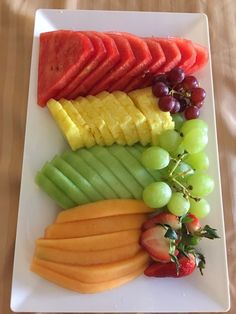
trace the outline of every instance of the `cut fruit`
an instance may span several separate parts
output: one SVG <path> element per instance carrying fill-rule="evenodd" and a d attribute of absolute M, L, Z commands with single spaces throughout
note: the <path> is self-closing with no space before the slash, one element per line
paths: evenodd
<path fill-rule="evenodd" d="M 102 91 L 107 90 L 111 84 L 117 80 L 122 77 L 132 68 L 136 61 L 136 59 L 130 45 L 128 40 L 124 37 L 116 34 L 107 33 L 115 42 L 117 47 L 120 54 L 120 61 L 114 66 L 112 70 L 105 75 L 104 76 L 89 92 L 91 95 L 95 95 Z"/>
<path fill-rule="evenodd" d="M 50 239 L 58 239 L 75 238 L 96 235 L 110 233 L 132 229 L 142 228 L 140 227 L 147 219 L 147 214 L 127 214 L 125 215 L 109 216 L 107 217 L 97 218 L 72 222 L 62 223 L 56 223 L 51 225 L 46 228 L 45 234 L 45 238 Z"/>
<path fill-rule="evenodd" d="M 96 69 L 105 58 L 107 54 L 107 51 L 103 43 L 102 39 L 97 36 L 94 32 L 88 31 L 83 31 L 79 33 L 81 33 L 88 37 L 90 39 L 95 51 L 93 58 L 87 63 L 84 67 L 70 82 L 55 98 L 57 99 L 64 98 L 68 98 L 68 96 L 86 77 Z"/>
<path fill-rule="evenodd" d="M 116 176 L 118 180 L 120 180 L 126 188 L 133 196 L 133 198 L 140 199 L 142 199 L 142 194 L 143 188 L 125 168 L 107 149 L 102 147 L 95 146 L 91 148 L 90 147 L 90 152 L 94 154 L 112 173 Z"/>
<path fill-rule="evenodd" d="M 146 266 L 141 267 L 140 269 L 128 274 L 128 275 L 120 277 L 120 278 L 103 282 L 95 283 L 87 283 L 76 280 L 61 274 L 45 267 L 43 267 L 35 262 L 33 262 L 31 266 L 31 271 L 35 272 L 35 273 L 43 278 L 60 286 L 64 288 L 79 292 L 80 293 L 95 293 L 100 292 L 105 290 L 109 290 L 122 285 L 134 279 L 143 273 Z"/>
<path fill-rule="evenodd" d="M 48 195 L 51 198 L 61 207 L 65 209 L 67 208 L 71 208 L 75 206 L 75 204 L 70 198 L 66 196 L 62 190 L 61 190 L 50 180 L 41 172 L 38 172 L 36 176 L 35 181 L 39 187 L 41 187 Z"/>
<path fill-rule="evenodd" d="M 77 151 L 77 153 L 92 169 L 98 173 L 103 180 L 107 183 L 117 196 L 118 198 L 127 199 L 133 198 L 132 194 L 128 191 L 125 187 L 109 169 L 97 158 L 92 153 L 85 149 L 81 149 Z"/>
<path fill-rule="evenodd" d="M 95 189 L 105 198 L 103 199 L 110 199 L 117 198 L 117 194 L 110 187 L 94 169 L 90 167 L 90 165 L 85 162 L 77 153 L 69 152 L 67 152 L 62 155 L 62 158 L 68 162 L 75 170 L 87 179 L 94 188 Z M 80 201 L 79 203 L 76 204 L 80 204 Z"/>
<path fill-rule="evenodd" d="M 115 145 L 112 146 L 107 149 L 111 153 L 117 158 L 130 173 L 139 183 L 144 189 L 147 185 L 155 181 L 153 179 L 140 162 L 129 153 L 129 149 L 125 147 L 122 147 Z"/>
<path fill-rule="evenodd" d="M 114 216 L 126 214 L 151 213 L 154 210 L 150 208 L 141 200 L 127 199 L 114 199 L 112 200 L 108 200 L 98 201 L 94 203 L 90 203 L 85 205 L 81 205 L 59 213 L 56 220 L 56 223 L 62 223 L 96 218 L 100 218 L 110 216 Z"/>
<path fill-rule="evenodd" d="M 61 264 L 56 263 L 47 261 L 34 257 L 33 262 L 43 267 L 50 269 L 68 277 L 73 278 L 80 281 L 90 283 L 99 283 L 116 279 L 127 275 L 148 264 L 149 258 L 148 253 L 141 251 L 133 257 L 118 262 L 89 266 L 77 266 Z"/>
<path fill-rule="evenodd" d="M 99 235 L 88 236 L 79 238 L 65 239 L 39 239 L 35 242 L 37 246 L 54 248 L 56 249 L 68 251 L 82 251 L 80 252 L 96 251 L 112 249 L 120 247 L 134 243 L 138 243 L 141 233 L 140 229 L 133 229 L 129 230 L 116 232 Z"/>
<path fill-rule="evenodd" d="M 40 36 L 39 61 L 38 74 L 38 104 L 41 106 L 45 106 L 47 101 L 51 98 L 55 97 L 59 91 L 61 91 L 87 63 L 94 53 L 94 49 L 92 44 L 88 37 L 82 34 L 73 31 L 63 30 L 57 30 L 59 31 L 41 33 Z"/>
<path fill-rule="evenodd" d="M 99 67 L 98 67 L 91 73 L 87 76 L 83 82 L 77 85 L 77 86 L 68 96 L 71 100 L 79 96 L 77 95 L 87 95 L 89 90 L 107 73 L 115 66 L 120 59 L 120 55 L 114 40 L 109 36 L 102 32 L 94 32 L 95 35 L 102 39 L 102 40 L 107 51 L 107 54 L 105 60 L 100 63 Z"/>
<path fill-rule="evenodd" d="M 197 55 L 196 56 L 196 60 L 194 64 L 193 64 L 191 68 L 189 68 L 186 74 L 191 74 L 196 72 L 203 68 L 206 64 L 208 62 L 209 56 L 208 52 L 206 48 L 198 44 L 194 43 L 193 44 L 193 45 Z"/>
<path fill-rule="evenodd" d="M 141 76 L 147 71 L 148 67 L 152 60 L 152 57 L 150 52 L 148 46 L 145 41 L 140 38 L 140 37 L 133 35 L 129 33 L 121 32 L 123 33 L 115 32 L 110 33 L 112 34 L 116 34 L 122 36 L 124 36 L 129 42 L 133 51 L 134 55 L 136 59 L 136 63 L 135 64 L 130 71 L 129 71 L 121 78 L 115 82 L 109 87 L 109 91 L 120 90 L 124 90 L 125 87 L 129 84 L 131 80 L 137 76 Z"/>

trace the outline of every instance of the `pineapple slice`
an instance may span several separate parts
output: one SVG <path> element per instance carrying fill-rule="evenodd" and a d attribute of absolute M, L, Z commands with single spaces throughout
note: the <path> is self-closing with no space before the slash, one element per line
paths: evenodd
<path fill-rule="evenodd" d="M 174 128 L 174 124 L 169 113 L 163 112 L 159 109 L 156 103 L 156 97 L 153 96 L 151 88 L 145 88 L 143 89 L 135 90 L 129 93 L 128 94 L 133 101 L 134 103 L 139 109 L 146 117 L 151 131 L 152 142 L 153 146 L 158 144 L 158 137 L 160 133 L 164 130 L 168 129 L 172 129 Z M 160 117 L 160 113 L 162 113 L 161 115 Z M 161 121 L 164 120 L 165 122 Z"/>
<path fill-rule="evenodd" d="M 72 103 L 76 109 L 80 114 L 86 122 L 88 124 L 97 144 L 103 146 L 105 145 L 105 143 L 102 135 L 100 131 L 95 123 L 96 119 L 96 114 L 93 109 L 94 108 L 91 108 L 89 101 L 84 97 L 78 97 L 76 100 L 72 101 Z M 90 110 L 87 109 L 90 108 Z"/>
<path fill-rule="evenodd" d="M 73 151 L 79 148 L 84 147 L 84 143 L 81 131 L 71 119 L 67 113 L 59 102 L 53 99 L 51 99 L 47 102 L 47 106 L 52 115 L 59 127 L 62 131 Z"/>
<path fill-rule="evenodd" d="M 87 106 L 86 109 L 91 110 L 93 110 L 96 114 L 95 120 L 94 122 L 97 126 L 101 133 L 104 139 L 105 144 L 108 146 L 112 145 L 115 141 L 114 137 L 112 135 L 103 115 L 101 115 L 101 109 L 100 111 L 101 102 L 100 100 L 93 96 L 88 96 L 85 98 L 89 101 L 90 105 L 91 106 Z"/>
<path fill-rule="evenodd" d="M 96 143 L 93 135 L 91 132 L 91 130 L 83 118 L 78 111 L 71 102 L 65 99 L 61 99 L 60 102 L 64 109 L 70 117 L 71 119 L 76 125 L 80 130 L 84 140 L 85 146 L 88 148 L 94 146 Z"/>
<path fill-rule="evenodd" d="M 111 95 L 107 92 L 102 92 L 98 94 L 97 93 L 96 98 L 101 101 L 100 102 L 100 106 L 99 107 L 101 115 L 103 116 L 106 123 L 112 134 L 115 139 L 116 143 L 123 145 L 127 144 L 126 143 L 126 140 L 119 122 L 116 115 L 115 111 L 116 111 L 110 100 L 111 99 L 107 96 Z M 116 119 L 113 118 L 113 115 L 116 116 Z"/>
<path fill-rule="evenodd" d="M 125 93 L 121 91 L 116 91 L 112 93 L 114 97 L 118 100 L 120 104 L 128 114 L 129 114 L 133 121 L 135 128 L 133 127 L 132 129 L 134 134 L 138 136 L 140 142 L 144 146 L 151 142 L 151 135 L 150 130 L 147 123 L 147 120 L 143 113 L 137 108 L 136 107 L 130 97 Z"/>

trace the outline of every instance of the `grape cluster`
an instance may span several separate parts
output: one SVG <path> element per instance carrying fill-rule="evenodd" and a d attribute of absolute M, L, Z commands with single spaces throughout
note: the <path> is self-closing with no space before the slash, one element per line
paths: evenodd
<path fill-rule="evenodd" d="M 158 105 L 161 110 L 167 112 L 174 114 L 180 112 L 184 112 L 184 115 L 187 120 L 194 119 L 198 118 L 200 114 L 200 109 L 203 105 L 206 94 L 205 90 L 199 86 L 198 80 L 193 76 L 185 76 L 184 71 L 180 68 L 174 68 L 169 72 L 165 74 L 161 74 L 154 77 L 153 81 L 152 90 L 154 95 L 159 98 Z"/>
<path fill-rule="evenodd" d="M 168 130 L 162 133 L 159 138 L 159 146 L 153 146 L 146 149 L 143 153 L 141 159 L 144 166 L 149 169 L 154 169 L 160 172 L 160 182 L 155 182 L 147 186 L 143 192 L 143 199 L 146 204 L 153 208 L 162 208 L 166 206 L 171 213 L 178 216 L 184 215 L 189 212 L 200 218 L 207 216 L 210 210 L 210 206 L 204 197 L 211 193 L 214 187 L 214 181 L 206 172 L 209 166 L 209 160 L 204 150 L 208 141 L 208 126 L 202 119 L 194 119 L 185 121 L 179 124 L 179 129 L 172 130 Z"/>

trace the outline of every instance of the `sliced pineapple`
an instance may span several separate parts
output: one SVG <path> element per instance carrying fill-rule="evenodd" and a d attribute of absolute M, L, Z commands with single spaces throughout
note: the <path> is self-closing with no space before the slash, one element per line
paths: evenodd
<path fill-rule="evenodd" d="M 89 102 L 90 104 L 91 105 L 86 107 L 87 110 L 93 110 L 96 114 L 96 116 L 94 122 L 97 126 L 101 133 L 103 137 L 105 144 L 109 146 L 113 144 L 115 141 L 114 137 L 113 137 L 111 132 L 106 122 L 105 121 L 104 117 L 101 113 L 101 111 L 100 106 L 102 105 L 100 100 L 93 96 L 87 96 L 86 98 Z"/>
<path fill-rule="evenodd" d="M 108 92 L 102 92 L 98 94 L 97 93 L 96 98 L 101 102 L 99 107 L 101 115 L 103 116 L 106 123 L 113 136 L 115 139 L 116 143 L 123 145 L 127 144 L 126 143 L 126 140 L 119 122 L 118 120 L 113 118 L 113 115 L 115 115 L 114 110 L 114 106 L 111 101 L 109 97 L 108 98 L 109 94 Z"/>
<path fill-rule="evenodd" d="M 73 151 L 79 148 L 84 147 L 85 144 L 80 130 L 72 120 L 59 102 L 53 99 L 51 99 L 47 102 L 47 106 L 52 115 L 59 127 L 62 131 Z"/>
<path fill-rule="evenodd" d="M 112 93 L 119 102 L 125 111 L 129 114 L 132 119 L 136 129 L 136 133 L 135 133 L 135 129 L 133 128 L 132 127 L 134 134 L 137 134 L 140 141 L 142 145 L 146 145 L 151 142 L 151 135 L 147 120 L 143 113 L 135 106 L 131 98 L 125 93 L 121 91 L 116 91 Z"/>
<path fill-rule="evenodd" d="M 94 146 L 96 143 L 93 135 L 91 131 L 91 129 L 80 114 L 79 112 L 74 106 L 71 101 L 64 99 L 60 99 L 60 102 L 63 107 L 63 108 L 67 113 L 71 119 L 76 125 L 79 128 L 82 135 L 85 146 L 89 148 L 90 147 Z"/>
<path fill-rule="evenodd" d="M 151 141 L 153 145 L 157 145 L 158 143 L 158 137 L 161 132 L 167 128 L 171 129 L 172 128 L 174 127 L 174 123 L 172 121 L 170 114 L 165 112 L 166 113 L 162 112 L 162 118 L 160 115 L 161 111 L 158 107 L 156 102 L 156 98 L 152 94 L 151 88 L 145 88 L 143 89 L 134 90 L 128 94 L 135 104 L 145 116 L 147 119 L 148 123 L 151 133 L 152 141 Z M 165 126 L 164 128 L 164 123 L 162 120 L 166 121 Z"/>
<path fill-rule="evenodd" d="M 89 125 L 91 132 L 93 135 L 97 144 L 103 146 L 105 145 L 105 143 L 102 135 L 96 124 L 95 125 L 96 114 L 92 108 L 88 109 L 87 107 L 90 107 L 90 104 L 88 100 L 84 97 L 78 97 L 76 100 L 72 101 L 72 102 L 74 106 L 78 111 L 85 121 L 86 121 L 87 125 Z"/>

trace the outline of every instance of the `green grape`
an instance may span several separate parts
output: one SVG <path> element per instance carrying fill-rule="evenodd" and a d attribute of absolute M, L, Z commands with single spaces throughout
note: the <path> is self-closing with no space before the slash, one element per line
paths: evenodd
<path fill-rule="evenodd" d="M 164 168 L 169 164 L 170 158 L 169 153 L 165 150 L 160 147 L 156 146 L 152 146 L 144 151 L 141 156 L 141 161 L 144 166 L 149 169 L 160 169 Z"/>
<path fill-rule="evenodd" d="M 207 144 L 208 142 L 208 136 L 204 129 L 198 128 L 194 128 L 196 129 L 193 129 L 186 134 L 183 139 L 183 146 L 186 151 L 191 154 L 194 154 L 199 152 L 203 150 Z"/>
<path fill-rule="evenodd" d="M 179 146 L 172 152 L 171 151 L 171 155 L 173 158 L 177 158 L 181 155 L 183 155 L 185 150 L 183 146 L 183 142 L 181 142 Z"/>
<path fill-rule="evenodd" d="M 177 113 L 178 114 L 174 114 L 173 113 L 172 118 L 175 124 L 175 130 L 179 131 L 181 128 L 185 120 L 183 116 L 182 115 Z"/>
<path fill-rule="evenodd" d="M 208 202 L 204 199 L 200 199 L 199 201 L 195 201 L 194 199 L 190 199 L 190 208 L 189 212 L 196 216 L 196 217 L 200 219 L 205 217 L 209 214 L 210 210 L 210 206 Z"/>
<path fill-rule="evenodd" d="M 202 151 L 194 154 L 192 154 L 187 156 L 184 160 L 187 163 L 191 166 L 196 170 L 207 170 L 209 166 L 209 159 L 205 152 Z"/>
<path fill-rule="evenodd" d="M 192 196 L 197 197 L 204 197 L 212 192 L 214 188 L 214 182 L 212 178 L 208 175 L 202 172 L 198 171 L 195 172 L 195 173 L 187 178 L 187 183 L 190 188 L 189 187 Z"/>
<path fill-rule="evenodd" d="M 172 175 L 177 178 L 178 181 L 180 181 L 187 176 L 194 173 L 193 168 L 192 170 L 191 166 L 184 162 L 180 162 L 176 169 L 174 171 Z M 176 161 L 171 160 L 168 166 L 160 170 L 161 176 L 163 179 L 167 179 L 169 176 L 172 170 L 176 164 Z M 180 175 L 183 174 L 182 176 Z"/>
<path fill-rule="evenodd" d="M 190 207 L 190 203 L 189 200 L 187 200 L 181 192 L 174 192 L 171 197 L 170 200 L 167 205 L 168 210 L 173 214 L 177 216 L 181 216 L 186 214 L 188 211 Z"/>
<path fill-rule="evenodd" d="M 200 128 L 201 129 L 206 133 L 208 132 L 208 126 L 205 121 L 204 121 L 200 119 L 192 119 L 184 122 L 182 126 L 180 132 L 184 135 L 188 134 L 189 132 L 196 128 Z"/>
<path fill-rule="evenodd" d="M 172 193 L 170 186 L 167 183 L 163 182 L 155 182 L 150 184 L 144 189 L 143 194 L 143 200 L 149 207 L 154 208 L 160 208 L 166 205 L 169 201 L 171 197 Z"/>
<path fill-rule="evenodd" d="M 159 137 L 159 146 L 166 150 L 166 151 L 171 152 L 175 151 L 180 144 L 182 140 L 182 138 L 178 132 L 174 130 L 165 130 Z"/>

